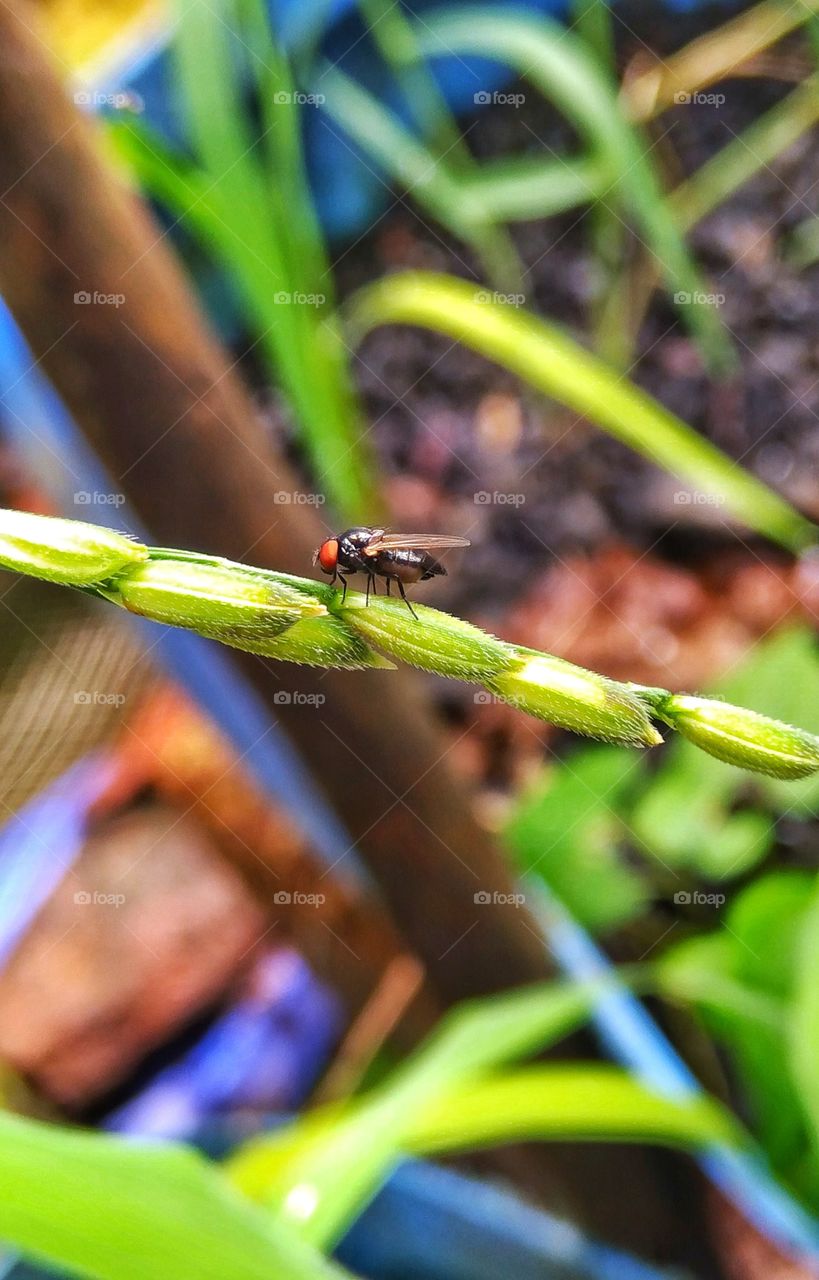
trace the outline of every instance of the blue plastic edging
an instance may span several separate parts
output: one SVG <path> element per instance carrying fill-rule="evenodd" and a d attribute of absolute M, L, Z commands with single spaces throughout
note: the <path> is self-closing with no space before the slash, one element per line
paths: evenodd
<path fill-rule="evenodd" d="M 606 976 L 608 989 L 597 998 L 593 1020 L 602 1041 L 609 1053 L 656 1093 L 675 1100 L 707 1095 L 637 997 L 622 983 L 607 956 L 540 881 L 527 877 L 524 882 L 527 905 L 540 925 L 549 948 L 562 970 L 576 981 L 587 981 Z M 819 1225 L 772 1176 L 762 1160 L 722 1145 L 714 1145 L 695 1158 L 709 1178 L 761 1232 L 798 1257 L 801 1264 L 819 1277 Z"/>

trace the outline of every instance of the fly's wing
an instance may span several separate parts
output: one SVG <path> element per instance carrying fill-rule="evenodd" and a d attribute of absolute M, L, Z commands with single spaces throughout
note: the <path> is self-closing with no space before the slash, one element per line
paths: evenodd
<path fill-rule="evenodd" d="M 369 541 L 364 551 L 364 556 L 373 556 L 383 551 L 398 550 L 412 550 L 431 551 L 471 546 L 470 540 L 462 537 L 433 534 L 394 533 L 386 531 Z"/>

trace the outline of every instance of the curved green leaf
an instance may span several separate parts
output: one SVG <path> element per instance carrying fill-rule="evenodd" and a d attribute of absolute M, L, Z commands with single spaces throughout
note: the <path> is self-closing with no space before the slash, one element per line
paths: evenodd
<path fill-rule="evenodd" d="M 651 397 L 581 347 L 556 325 L 498 302 L 464 281 L 441 274 L 408 272 L 379 281 L 359 291 L 349 304 L 349 324 L 356 341 L 379 324 L 398 323 L 419 325 L 448 335 L 509 369 L 539 390 L 595 423 L 666 470 L 719 497 L 745 524 L 796 552 L 816 541 L 817 529 L 772 490 L 745 471 Z"/>
<path fill-rule="evenodd" d="M 717 1142 L 736 1145 L 740 1132 L 731 1118 L 717 1103 L 701 1096 L 685 1102 L 664 1099 L 633 1080 L 626 1072 L 614 1066 L 580 1064 L 531 1067 L 459 1087 L 430 1103 L 411 1119 L 405 1135 L 408 1148 L 417 1153 L 438 1154 L 522 1140 L 609 1140 L 658 1143 L 689 1148 Z"/>
<path fill-rule="evenodd" d="M 413 1117 L 457 1084 L 512 1059 L 542 1049 L 574 1030 L 588 1015 L 603 983 L 579 985 L 551 983 L 464 1005 L 448 1015 L 426 1043 L 379 1088 L 351 1106 L 346 1116 L 339 1116 L 337 1108 L 331 1113 L 337 1124 L 324 1123 L 322 1111 L 271 1138 L 251 1143 L 228 1167 L 240 1186 L 279 1208 L 308 1239 L 323 1247 L 338 1239 L 363 1206 L 370 1199 L 405 1146 L 405 1135 Z M 310 1189 L 307 1206 L 302 1189 Z"/>

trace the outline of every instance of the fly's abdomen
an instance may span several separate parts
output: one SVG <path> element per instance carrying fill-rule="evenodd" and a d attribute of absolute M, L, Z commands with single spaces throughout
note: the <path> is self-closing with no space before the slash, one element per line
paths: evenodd
<path fill-rule="evenodd" d="M 423 570 L 421 574 L 421 580 L 426 580 L 435 576 L 446 576 L 447 571 L 438 561 L 427 552 L 423 552 L 419 555 L 423 563 Z"/>
<path fill-rule="evenodd" d="M 382 552 L 376 557 L 376 570 L 379 574 L 399 580 L 406 586 L 446 572 L 438 562 L 426 552 L 410 549 L 402 549 Z"/>

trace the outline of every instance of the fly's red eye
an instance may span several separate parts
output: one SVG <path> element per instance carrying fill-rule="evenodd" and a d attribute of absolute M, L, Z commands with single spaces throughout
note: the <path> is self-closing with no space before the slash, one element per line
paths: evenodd
<path fill-rule="evenodd" d="M 327 539 L 320 547 L 318 553 L 318 559 L 321 569 L 327 573 L 332 573 L 336 570 L 338 553 L 338 539 Z"/>

